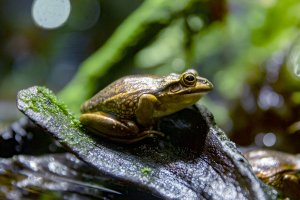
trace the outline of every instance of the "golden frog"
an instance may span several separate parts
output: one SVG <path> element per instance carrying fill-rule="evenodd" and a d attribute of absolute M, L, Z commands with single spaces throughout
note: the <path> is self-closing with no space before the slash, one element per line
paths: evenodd
<path fill-rule="evenodd" d="M 113 140 L 125 143 L 130 143 L 138 141 L 146 137 L 150 137 L 154 135 L 163 135 L 161 132 L 153 130 L 153 126 L 158 118 L 171 114 L 196 103 L 204 94 L 213 89 L 213 85 L 206 79 L 199 76 L 195 70 L 190 69 L 181 74 L 177 74 L 173 73 L 166 76 L 144 75 L 138 75 L 126 76 L 115 81 L 99 92 L 93 97 L 81 105 L 81 113 L 80 121 L 91 131 Z"/>

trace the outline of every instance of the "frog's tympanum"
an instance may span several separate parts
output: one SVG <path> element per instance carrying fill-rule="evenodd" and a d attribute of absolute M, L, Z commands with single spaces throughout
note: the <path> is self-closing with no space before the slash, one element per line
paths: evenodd
<path fill-rule="evenodd" d="M 213 85 L 206 79 L 199 76 L 195 70 L 190 69 L 181 74 L 177 74 L 173 73 L 167 76 L 139 75 L 127 76 L 119 79 L 109 85 L 83 104 L 81 107 L 82 114 L 80 120 L 89 130 L 113 140 L 126 143 L 130 143 L 141 140 L 146 137 L 150 137 L 156 135 L 162 135 L 164 134 L 153 129 L 156 119 L 176 112 L 195 103 L 205 94 L 213 88 Z"/>

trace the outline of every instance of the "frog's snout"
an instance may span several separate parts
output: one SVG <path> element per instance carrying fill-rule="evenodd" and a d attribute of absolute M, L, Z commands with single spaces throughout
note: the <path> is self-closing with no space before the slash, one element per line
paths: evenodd
<path fill-rule="evenodd" d="M 207 80 L 207 83 L 206 83 L 211 90 L 215 87 L 214 86 L 211 82 Z"/>
<path fill-rule="evenodd" d="M 202 78 L 198 78 L 198 82 L 200 82 L 201 86 L 202 84 L 203 89 L 208 90 L 208 91 L 213 89 L 215 87 L 213 85 L 208 79 L 204 78 L 200 77 Z"/>

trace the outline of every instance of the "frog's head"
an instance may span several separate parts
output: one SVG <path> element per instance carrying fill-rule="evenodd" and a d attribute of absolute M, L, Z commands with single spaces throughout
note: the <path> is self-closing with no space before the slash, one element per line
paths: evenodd
<path fill-rule="evenodd" d="M 171 74 L 168 76 L 164 77 L 162 85 L 161 90 L 157 92 L 156 97 L 159 100 L 160 104 L 156 110 L 155 115 L 156 117 L 167 115 L 178 111 L 184 108 L 194 104 L 204 95 L 209 91 L 213 89 L 213 86 L 211 82 L 204 78 L 199 76 L 196 70 L 190 69 L 181 74 Z"/>

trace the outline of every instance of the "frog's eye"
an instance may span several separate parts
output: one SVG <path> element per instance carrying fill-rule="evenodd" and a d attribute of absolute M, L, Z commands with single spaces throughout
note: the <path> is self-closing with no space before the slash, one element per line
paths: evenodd
<path fill-rule="evenodd" d="M 196 76 L 194 74 L 190 73 L 186 73 L 182 75 L 181 79 L 181 83 L 185 86 L 194 86 L 196 84 L 197 80 Z"/>

